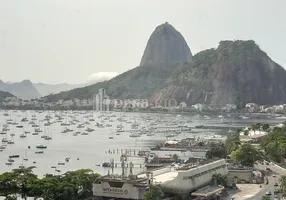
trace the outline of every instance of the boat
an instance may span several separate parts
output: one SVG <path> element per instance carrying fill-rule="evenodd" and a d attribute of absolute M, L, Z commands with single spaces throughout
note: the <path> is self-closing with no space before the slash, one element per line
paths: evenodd
<path fill-rule="evenodd" d="M 80 124 L 76 127 L 79 128 L 84 128 L 85 127 L 84 124 Z"/>
<path fill-rule="evenodd" d="M 27 122 L 29 120 L 27 118 L 23 118 L 22 117 L 21 122 Z"/>
<path fill-rule="evenodd" d="M 109 139 L 113 139 L 115 137 L 111 136 L 110 135 Z"/>
<path fill-rule="evenodd" d="M 22 134 L 21 133 L 20 138 L 26 138 L 27 137 L 26 134 Z"/>
<path fill-rule="evenodd" d="M 65 163 L 61 162 L 59 162 L 58 165 L 65 165 Z"/>
<path fill-rule="evenodd" d="M 48 140 L 52 140 L 52 137 L 50 136 L 45 136 L 45 138 L 43 139 Z"/>
<path fill-rule="evenodd" d="M 119 128 L 118 127 L 117 132 L 123 132 L 125 131 L 121 128 Z"/>
<path fill-rule="evenodd" d="M 39 128 L 35 128 L 34 131 L 38 133 L 43 131 Z"/>
<path fill-rule="evenodd" d="M 16 128 L 23 128 L 23 125 L 17 125 Z"/>
<path fill-rule="evenodd" d="M 43 151 L 36 151 L 35 154 L 43 154 L 45 152 Z"/>
<path fill-rule="evenodd" d="M 137 133 L 132 133 L 132 135 L 131 133 L 129 137 L 135 137 L 133 138 L 140 137 L 141 137 L 141 135 Z"/>
<path fill-rule="evenodd" d="M 9 140 L 8 139 L 7 144 L 14 144 L 15 142 L 13 140 Z"/>
<path fill-rule="evenodd" d="M 50 126 L 51 124 L 52 123 L 48 122 L 43 125 L 45 126 Z"/>
<path fill-rule="evenodd" d="M 61 132 L 64 133 L 72 132 L 74 130 L 68 129 L 66 126 L 65 129 Z"/>
<path fill-rule="evenodd" d="M 16 154 L 14 155 L 9 156 L 9 158 L 19 158 L 21 156 Z"/>
<path fill-rule="evenodd" d="M 12 165 L 14 163 L 11 162 L 9 162 L 4 164 L 8 165 Z"/>
<path fill-rule="evenodd" d="M 88 135 L 88 133 L 86 132 L 84 132 L 80 135 Z"/>
<path fill-rule="evenodd" d="M 152 132 L 151 132 L 146 135 L 148 136 L 152 136 L 156 135 Z"/>
<path fill-rule="evenodd" d="M 88 127 L 85 131 L 89 132 L 93 132 L 95 130 L 93 129 Z"/>
<path fill-rule="evenodd" d="M 11 157 L 10 159 L 9 157 L 8 162 L 14 162 L 14 161 Z"/>
<path fill-rule="evenodd" d="M 37 145 L 36 148 L 39 149 L 46 149 L 47 147 L 48 146 L 44 145 L 40 144 L 42 145 Z"/>
<path fill-rule="evenodd" d="M 175 137 L 175 134 L 174 133 L 170 133 L 165 136 L 167 137 Z"/>
<path fill-rule="evenodd" d="M 2 143 L 4 143 L 8 142 L 7 138 L 3 138 L 2 141 Z"/>

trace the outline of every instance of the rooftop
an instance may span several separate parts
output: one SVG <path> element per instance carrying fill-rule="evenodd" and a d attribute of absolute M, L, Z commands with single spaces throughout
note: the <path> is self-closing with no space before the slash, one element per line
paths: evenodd
<path fill-rule="evenodd" d="M 212 186 L 208 185 L 210 186 L 206 186 L 196 191 L 191 194 L 192 196 L 196 196 L 207 197 L 217 193 L 225 189 L 223 188 L 225 187 Z"/>

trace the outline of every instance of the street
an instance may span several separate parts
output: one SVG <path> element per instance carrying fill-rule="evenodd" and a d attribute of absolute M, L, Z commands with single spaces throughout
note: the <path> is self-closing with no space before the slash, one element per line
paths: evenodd
<path fill-rule="evenodd" d="M 258 184 L 237 184 L 238 188 L 241 190 L 240 192 L 232 195 L 232 197 L 236 200 L 261 200 L 263 196 L 264 196 L 266 192 L 271 191 L 271 196 L 270 196 L 272 200 L 274 199 L 274 192 L 276 189 L 274 185 L 277 183 L 279 184 L 279 180 L 281 176 L 282 175 L 286 175 L 286 170 L 282 168 L 271 163 L 268 165 L 263 164 L 255 165 L 255 168 L 262 171 L 266 171 L 266 168 L 269 168 L 270 170 L 266 177 L 268 178 L 268 184 L 261 184 L 262 188 L 261 187 L 260 189 Z"/>
<path fill-rule="evenodd" d="M 269 182 L 268 185 L 263 184 L 264 188 L 254 197 L 248 199 L 251 200 L 261 200 L 263 196 L 264 196 L 267 191 L 271 191 L 272 195 L 271 194 L 271 199 L 274 199 L 274 194 L 273 194 L 276 189 L 275 184 L 276 183 L 280 184 L 279 183 L 279 180 L 281 176 L 282 175 L 286 175 L 286 170 L 285 170 L 270 163 L 269 165 L 257 165 L 255 166 L 257 169 L 264 170 L 267 168 L 268 168 L 272 171 L 271 172 L 268 177 Z"/>

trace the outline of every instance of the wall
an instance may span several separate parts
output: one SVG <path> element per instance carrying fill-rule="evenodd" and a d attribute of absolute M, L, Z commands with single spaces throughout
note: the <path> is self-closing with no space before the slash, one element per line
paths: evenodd
<path fill-rule="evenodd" d="M 215 174 L 220 174 L 224 176 L 228 175 L 228 171 L 227 166 L 225 160 L 219 160 L 193 169 L 180 171 L 179 172 L 178 176 L 174 179 L 170 181 L 168 181 L 161 185 L 163 191 L 179 195 L 184 198 L 184 195 L 186 195 L 193 190 L 194 190 L 204 185 L 212 180 L 212 176 Z"/>
<path fill-rule="evenodd" d="M 244 180 L 245 181 L 248 183 L 251 181 L 252 171 L 250 170 L 229 170 L 228 173 L 227 178 L 227 182 L 230 183 L 239 183 Z M 238 178 L 235 178 L 236 177 Z"/>
<path fill-rule="evenodd" d="M 102 182 L 98 184 L 94 183 L 93 186 L 93 193 L 95 196 L 106 197 L 122 198 L 131 199 L 143 199 L 144 194 L 145 192 L 145 188 L 141 188 L 133 187 L 134 186 L 130 183 L 125 183 L 122 187 L 118 188 L 114 187 L 111 187 L 108 182 Z"/>

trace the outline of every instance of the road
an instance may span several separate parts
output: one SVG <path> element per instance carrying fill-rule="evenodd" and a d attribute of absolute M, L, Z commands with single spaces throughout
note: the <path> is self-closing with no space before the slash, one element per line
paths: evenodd
<path fill-rule="evenodd" d="M 274 184 L 277 183 L 279 184 L 279 179 L 281 175 L 286 175 L 286 170 L 285 170 L 270 163 L 269 165 L 259 165 L 255 166 L 257 169 L 264 170 L 267 168 L 271 168 L 269 169 L 273 172 L 269 174 L 268 178 L 269 182 L 268 185 L 264 186 L 264 188 L 254 197 L 248 199 L 251 200 L 261 200 L 263 196 L 264 196 L 267 191 L 271 191 L 272 195 L 271 194 L 271 199 L 274 199 L 274 197 L 273 193 L 276 188 L 275 188 Z"/>

